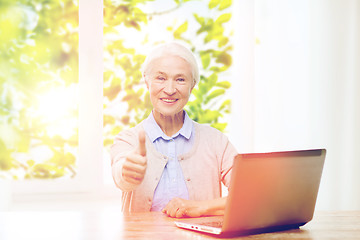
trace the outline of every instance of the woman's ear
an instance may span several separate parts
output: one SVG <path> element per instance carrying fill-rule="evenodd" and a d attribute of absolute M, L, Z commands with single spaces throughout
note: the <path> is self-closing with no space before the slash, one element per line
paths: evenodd
<path fill-rule="evenodd" d="M 194 79 L 192 86 L 190 90 L 190 94 L 196 85 L 196 83 Z"/>
<path fill-rule="evenodd" d="M 143 78 L 144 80 L 148 90 L 149 90 L 149 84 L 145 74 L 143 74 Z"/>

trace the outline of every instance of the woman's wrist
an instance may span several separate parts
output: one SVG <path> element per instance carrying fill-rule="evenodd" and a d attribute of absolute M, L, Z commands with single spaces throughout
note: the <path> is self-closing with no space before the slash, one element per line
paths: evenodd
<path fill-rule="evenodd" d="M 226 197 L 222 197 L 224 198 L 220 198 L 211 200 L 204 201 L 199 203 L 202 205 L 201 215 L 203 216 L 216 215 L 223 215 L 225 211 Z"/>

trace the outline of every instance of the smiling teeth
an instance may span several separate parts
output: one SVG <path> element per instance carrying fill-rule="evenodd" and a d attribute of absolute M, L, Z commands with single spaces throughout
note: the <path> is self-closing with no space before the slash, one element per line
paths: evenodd
<path fill-rule="evenodd" d="M 177 100 L 175 99 L 162 99 L 163 101 L 171 103 L 169 102 L 175 102 Z"/>

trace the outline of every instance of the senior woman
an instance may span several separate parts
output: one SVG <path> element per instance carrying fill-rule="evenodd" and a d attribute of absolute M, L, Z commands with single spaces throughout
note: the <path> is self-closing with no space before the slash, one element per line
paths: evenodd
<path fill-rule="evenodd" d="M 122 190 L 123 212 L 161 211 L 171 217 L 195 217 L 207 215 L 220 215 L 224 213 L 226 197 L 221 197 L 221 181 L 225 186 L 229 185 L 233 159 L 237 152 L 226 136 L 219 131 L 209 126 L 197 123 L 191 120 L 184 109 L 193 89 L 199 80 L 199 70 L 194 56 L 189 50 L 180 44 L 171 42 L 156 47 L 147 57 L 143 65 L 142 74 L 149 92 L 153 108 L 151 114 L 137 126 L 119 133 L 116 137 L 110 151 L 112 160 L 112 173 L 115 184 Z"/>

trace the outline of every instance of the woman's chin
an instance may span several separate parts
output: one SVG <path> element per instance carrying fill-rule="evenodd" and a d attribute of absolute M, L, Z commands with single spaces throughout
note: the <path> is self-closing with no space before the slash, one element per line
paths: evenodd
<path fill-rule="evenodd" d="M 154 109 L 155 111 L 155 115 L 156 113 L 158 114 L 162 117 L 168 118 L 168 117 L 170 118 L 178 116 L 176 115 L 181 115 L 181 114 L 183 111 L 183 109 L 179 110 L 167 109 L 162 109 L 158 110 Z"/>

